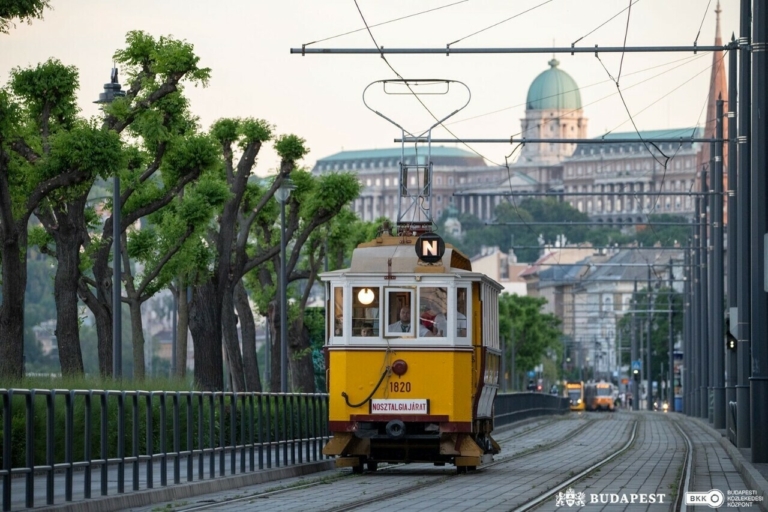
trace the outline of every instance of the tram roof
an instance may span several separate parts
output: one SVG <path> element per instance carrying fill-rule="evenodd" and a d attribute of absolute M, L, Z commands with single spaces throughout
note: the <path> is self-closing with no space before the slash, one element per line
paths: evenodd
<path fill-rule="evenodd" d="M 375 274 L 385 276 L 389 273 L 396 274 L 420 274 L 437 275 L 449 273 L 462 275 L 466 277 L 481 277 L 495 286 L 500 292 L 504 287 L 484 274 L 472 271 L 471 262 L 469 258 L 449 244 L 445 244 L 445 252 L 440 263 L 433 265 L 426 264 L 419 260 L 415 250 L 416 236 L 393 236 L 384 234 L 371 241 L 360 244 L 353 252 L 350 268 L 321 273 L 321 278 L 346 274 L 370 275 Z"/>

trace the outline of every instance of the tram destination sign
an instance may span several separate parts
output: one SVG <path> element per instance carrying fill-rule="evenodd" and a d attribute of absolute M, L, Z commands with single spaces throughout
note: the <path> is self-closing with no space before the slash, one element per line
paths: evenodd
<path fill-rule="evenodd" d="M 418 237 L 416 242 L 415 249 L 418 258 L 426 263 L 436 263 L 440 261 L 445 251 L 445 243 L 441 237 L 435 233 L 426 233 Z"/>
<path fill-rule="evenodd" d="M 372 399 L 370 402 L 370 414 L 391 414 L 395 413 L 406 414 L 429 414 L 429 403 L 428 399 Z"/>

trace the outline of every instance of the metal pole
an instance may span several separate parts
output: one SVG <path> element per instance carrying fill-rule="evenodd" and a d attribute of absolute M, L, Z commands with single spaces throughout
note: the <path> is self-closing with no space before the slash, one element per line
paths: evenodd
<path fill-rule="evenodd" d="M 112 299 L 113 331 L 113 377 L 119 380 L 122 376 L 122 345 L 121 304 L 121 214 L 120 187 L 120 178 L 116 173 L 113 179 L 113 295 Z"/>
<path fill-rule="evenodd" d="M 701 322 L 701 336 L 698 342 L 700 349 L 700 418 L 709 419 L 709 314 L 708 301 L 709 297 L 708 258 L 707 213 L 707 200 L 702 196 L 701 201 L 699 225 L 700 239 L 700 282 L 699 286 Z M 707 171 L 706 169 L 702 171 L 702 191 L 708 191 Z"/>
<path fill-rule="evenodd" d="M 737 188 L 737 121 L 736 114 L 738 97 L 737 92 L 738 60 L 736 51 L 729 51 L 729 88 L 728 111 L 729 122 L 728 127 L 729 142 L 727 171 L 728 175 L 728 237 L 727 241 L 728 261 L 728 284 L 729 330 L 731 335 L 738 339 L 737 274 L 738 261 L 737 256 L 737 233 L 739 218 L 736 210 L 737 204 L 735 195 Z M 727 350 L 726 355 L 727 379 L 726 384 L 726 405 L 729 409 L 726 413 L 726 422 L 730 441 L 735 444 L 735 439 L 730 439 L 730 432 L 736 429 L 735 420 L 730 413 L 730 404 L 736 402 L 736 390 L 737 360 L 735 351 Z M 735 37 L 732 36 L 731 46 L 736 46 Z"/>
<path fill-rule="evenodd" d="M 715 195 L 712 196 L 713 207 L 713 243 L 714 249 L 712 257 L 713 272 L 714 278 L 712 285 L 712 315 L 713 376 L 712 385 L 714 397 L 713 423 L 715 429 L 725 429 L 725 390 L 724 383 L 725 365 L 724 310 L 724 269 L 723 254 L 724 250 L 723 225 L 723 146 L 720 142 L 715 147 L 715 163 L 713 181 Z M 716 136 L 723 137 L 723 117 L 724 103 L 722 99 L 718 99 L 716 105 Z"/>
<path fill-rule="evenodd" d="M 510 332 L 510 340 L 511 352 L 510 371 L 512 383 L 512 391 L 515 391 L 517 388 L 516 363 L 516 349 L 514 331 L 514 325 L 512 325 Z"/>
<path fill-rule="evenodd" d="M 686 277 L 684 284 L 684 305 L 685 311 L 684 326 L 683 369 L 684 373 L 681 373 L 683 388 L 683 409 L 685 414 L 689 416 L 693 416 L 693 408 L 692 391 L 693 387 L 692 372 L 693 350 L 692 346 L 693 332 L 693 299 L 692 295 L 693 277 L 693 270 L 690 265 L 692 258 L 691 249 L 684 251 L 684 260 L 685 266 L 684 270 Z M 691 236 L 688 240 L 688 245 L 691 246 Z"/>
<path fill-rule="evenodd" d="M 288 389 L 287 382 L 287 367 L 288 363 L 287 350 L 287 317 L 286 278 L 286 262 L 285 219 L 285 201 L 281 201 L 281 226 L 280 249 L 281 253 L 280 260 L 280 329 L 281 333 L 280 344 L 280 348 L 281 388 L 281 392 L 286 393 Z"/>
<path fill-rule="evenodd" d="M 741 0 L 740 17 L 740 39 L 739 101 L 738 108 L 739 133 L 738 172 L 737 180 L 738 248 L 739 260 L 737 268 L 737 280 L 739 284 L 738 300 L 738 327 L 737 360 L 738 376 L 736 389 L 737 401 L 737 448 L 749 448 L 751 443 L 750 400 L 749 378 L 751 371 L 751 362 L 750 333 L 751 317 L 750 300 L 752 283 L 751 279 L 750 254 L 751 221 L 750 216 L 750 189 L 751 101 L 751 57 L 750 53 L 751 13 L 750 0 Z"/>
<path fill-rule="evenodd" d="M 548 54 L 563 53 L 573 55 L 577 53 L 595 54 L 600 53 L 651 53 L 678 52 L 689 53 L 723 51 L 723 46 L 644 46 L 592 47 L 556 47 L 550 48 L 538 47 L 516 47 L 454 48 L 447 44 L 447 47 L 427 48 L 428 47 L 401 48 L 308 48 L 304 46 L 300 48 L 290 48 L 290 54 L 311 55 L 350 54 L 355 55 L 412 54 L 410 55 L 423 54 L 445 56 L 453 54 Z"/>
<path fill-rule="evenodd" d="M 501 348 L 502 346 L 501 355 L 501 373 L 500 371 L 501 379 L 501 392 L 507 393 L 508 389 L 507 387 L 506 366 L 506 354 L 507 350 L 506 339 L 502 334 L 501 339 Z"/>
<path fill-rule="evenodd" d="M 765 243 L 768 243 L 768 210 L 765 203 L 768 198 L 768 181 L 765 176 L 768 165 L 768 147 L 765 142 L 768 137 L 768 100 L 765 93 L 768 88 L 768 6 L 768 0 L 753 0 L 753 23 L 752 56 L 753 63 L 752 90 L 756 92 L 752 99 L 752 136 L 757 143 L 752 145 L 752 183 L 753 213 L 752 273 L 754 285 L 752 289 L 752 334 L 751 338 L 752 374 L 750 378 L 751 413 L 751 450 L 753 463 L 768 463 L 768 440 L 763 429 L 768 425 L 768 355 L 768 290 L 765 260 L 766 256 Z"/>
<path fill-rule="evenodd" d="M 706 348 L 708 361 L 707 372 L 707 417 L 710 424 L 714 422 L 714 380 L 715 358 L 714 351 L 715 333 L 714 322 L 716 306 L 714 298 L 715 282 L 715 256 L 714 251 L 715 213 L 714 196 L 710 194 L 707 198 L 707 210 L 708 214 L 706 218 L 707 248 L 706 252 L 707 262 L 707 286 L 706 300 L 708 328 L 709 335 L 706 340 Z M 709 146 L 711 177 L 713 192 L 716 188 L 716 155 L 717 147 L 715 142 L 711 142 Z M 717 115 L 715 121 L 719 121 Z"/>
<path fill-rule="evenodd" d="M 652 328 L 653 318 L 652 295 L 651 272 L 651 267 L 648 265 L 647 274 L 647 304 L 648 308 L 647 317 L 647 329 L 646 364 L 647 370 L 646 374 L 647 384 L 647 389 L 646 410 L 650 411 L 653 410 L 653 401 L 652 350 Z"/>
<path fill-rule="evenodd" d="M 631 321 L 632 325 L 631 338 L 631 364 L 638 360 L 637 331 L 637 319 L 635 314 L 637 298 L 637 279 L 634 282 L 634 289 L 632 299 L 632 314 Z M 639 382 L 634 379 L 634 373 L 631 369 L 632 377 L 631 381 L 633 401 L 632 402 L 632 411 L 639 411 Z"/>
<path fill-rule="evenodd" d="M 701 279 L 701 237 L 698 227 L 693 227 L 695 248 L 692 254 L 694 262 L 694 267 L 692 270 L 692 287 L 691 291 L 692 303 L 692 333 L 691 348 L 692 356 L 690 360 L 690 365 L 692 380 L 691 399 L 692 397 L 692 414 L 695 418 L 700 416 L 701 403 L 700 394 L 701 379 L 700 362 L 701 358 L 700 341 L 702 337 L 702 332 L 701 303 L 702 295 L 700 287 Z M 695 222 L 699 221 L 701 213 L 701 200 L 695 199 Z"/>
<path fill-rule="evenodd" d="M 673 393 L 674 383 L 674 350 L 673 327 L 673 312 L 672 308 L 673 304 L 672 296 L 673 286 L 673 263 L 672 258 L 670 258 L 669 265 L 669 282 L 668 307 L 668 364 L 667 397 L 668 410 L 674 411 L 674 397 Z"/>
<path fill-rule="evenodd" d="M 177 377 L 177 339 L 178 321 L 177 317 L 178 313 L 178 295 L 171 290 L 172 296 L 172 338 L 171 361 L 171 377 Z M 178 287 L 177 293 L 182 293 L 181 287 Z M 152 357 L 150 353 L 150 362 Z"/>

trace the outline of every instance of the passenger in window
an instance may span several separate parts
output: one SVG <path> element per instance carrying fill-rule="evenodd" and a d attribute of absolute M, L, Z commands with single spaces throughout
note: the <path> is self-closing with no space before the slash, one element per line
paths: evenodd
<path fill-rule="evenodd" d="M 389 325 L 388 329 L 390 333 L 397 332 L 410 333 L 411 329 L 411 314 L 410 307 L 404 305 L 399 312 L 399 320 Z M 419 336 L 423 337 L 432 335 L 430 331 L 423 325 L 419 324 Z"/>
<path fill-rule="evenodd" d="M 373 326 L 369 324 L 365 324 L 361 329 L 360 336 L 374 336 L 374 333 Z"/>

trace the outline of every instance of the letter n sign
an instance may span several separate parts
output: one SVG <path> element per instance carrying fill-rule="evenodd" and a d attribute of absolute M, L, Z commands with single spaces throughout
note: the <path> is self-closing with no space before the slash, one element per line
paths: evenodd
<path fill-rule="evenodd" d="M 429 263 L 435 263 L 440 261 L 445 251 L 445 244 L 442 238 L 435 233 L 426 233 L 417 238 L 415 249 L 417 255 L 420 260 Z"/>

